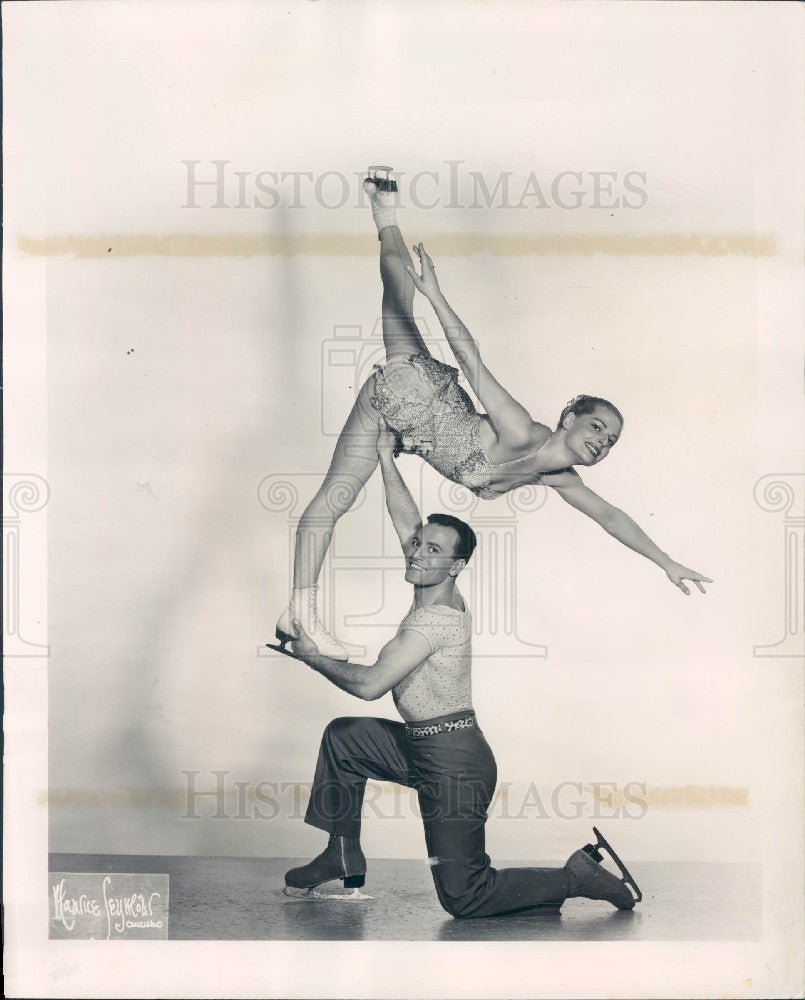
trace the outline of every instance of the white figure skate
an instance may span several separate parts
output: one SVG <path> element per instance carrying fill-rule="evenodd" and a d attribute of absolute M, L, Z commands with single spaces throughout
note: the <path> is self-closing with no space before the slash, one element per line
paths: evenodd
<path fill-rule="evenodd" d="M 277 623 L 275 633 L 279 644 L 268 643 L 267 646 L 288 656 L 299 659 L 291 650 L 284 648 L 297 637 L 292 623 L 294 618 L 298 620 L 321 654 L 342 661 L 348 660 L 348 652 L 345 646 L 326 630 L 318 615 L 317 606 L 317 586 L 303 588 L 294 588 L 290 602 Z"/>

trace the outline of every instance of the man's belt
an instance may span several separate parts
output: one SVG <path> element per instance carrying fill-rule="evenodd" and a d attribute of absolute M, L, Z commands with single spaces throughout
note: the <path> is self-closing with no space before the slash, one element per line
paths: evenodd
<path fill-rule="evenodd" d="M 478 724 L 474 712 L 463 716 L 452 718 L 440 719 L 418 723 L 406 723 L 405 729 L 407 738 L 416 739 L 444 733 L 449 733 L 474 727 Z"/>

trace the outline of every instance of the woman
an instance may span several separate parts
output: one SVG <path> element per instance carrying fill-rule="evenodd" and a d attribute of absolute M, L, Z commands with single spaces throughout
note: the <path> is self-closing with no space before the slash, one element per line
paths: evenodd
<path fill-rule="evenodd" d="M 703 583 L 713 581 L 667 557 L 630 517 L 584 485 L 574 466 L 593 466 L 605 459 L 620 436 L 624 420 L 615 405 L 599 397 L 577 396 L 563 409 L 556 430 L 533 419 L 527 410 L 502 387 L 484 364 L 472 336 L 442 294 L 432 261 L 421 243 L 415 247 L 422 268 L 417 274 L 397 224 L 394 194 L 397 184 L 387 176 L 389 168 L 371 168 L 363 186 L 369 197 L 380 244 L 380 270 L 383 288 L 382 324 L 387 363 L 376 368 L 361 389 L 340 436 L 322 486 L 301 517 L 296 536 L 293 591 L 289 605 L 277 624 L 276 636 L 284 644 L 293 638 L 292 618 L 299 620 L 322 654 L 346 660 L 346 648 L 326 631 L 317 614 L 316 590 L 318 576 L 337 521 L 350 507 L 379 462 L 376 447 L 379 419 L 396 433 L 400 450 L 419 455 L 445 477 L 463 485 L 485 499 L 492 499 L 520 486 L 539 483 L 552 487 L 571 505 L 593 519 L 625 545 L 657 564 L 685 595 L 690 592 L 684 581 L 689 579 L 704 593 Z M 477 412 L 468 394 L 456 383 L 457 370 L 431 357 L 414 320 L 413 304 L 415 289 L 430 301 L 463 373 L 486 413 Z"/>

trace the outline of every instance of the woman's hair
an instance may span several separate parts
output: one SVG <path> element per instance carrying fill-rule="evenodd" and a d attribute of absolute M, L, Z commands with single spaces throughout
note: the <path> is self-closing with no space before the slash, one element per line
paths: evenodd
<path fill-rule="evenodd" d="M 582 394 L 575 397 L 566 404 L 561 414 L 557 425 L 557 429 L 561 428 L 563 420 L 568 414 L 572 413 L 578 416 L 593 413 L 597 407 L 602 406 L 607 408 L 614 413 L 623 425 L 624 420 L 622 415 L 616 406 L 606 399 Z"/>
<path fill-rule="evenodd" d="M 442 513 L 434 513 L 427 516 L 427 522 L 451 528 L 459 535 L 454 550 L 454 557 L 468 562 L 475 549 L 477 544 L 477 538 L 472 528 L 465 522 L 451 515 Z"/>

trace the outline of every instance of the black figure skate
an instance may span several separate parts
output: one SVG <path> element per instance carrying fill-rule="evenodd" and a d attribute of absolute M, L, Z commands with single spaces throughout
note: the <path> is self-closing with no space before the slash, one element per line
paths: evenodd
<path fill-rule="evenodd" d="M 365 882 L 366 860 L 357 841 L 331 833 L 326 850 L 308 864 L 288 871 L 285 876 L 285 895 L 299 899 L 324 899 L 346 901 L 357 901 L 373 898 L 360 892 Z M 341 880 L 345 889 L 352 889 L 352 892 L 342 894 L 317 891 L 320 885 L 337 880 Z"/>
<path fill-rule="evenodd" d="M 385 192 L 396 192 L 398 188 L 396 181 L 388 176 L 393 168 L 388 166 L 369 166 L 367 169 L 367 176 L 364 183 L 369 182 L 375 185 L 377 190 Z M 378 177 L 378 171 L 382 175 Z"/>
<path fill-rule="evenodd" d="M 642 893 L 631 874 L 615 852 L 597 828 L 592 827 L 596 838 L 596 844 L 588 844 L 571 856 L 566 866 L 574 883 L 570 895 L 596 899 L 606 899 L 620 909 L 632 909 L 636 903 L 642 901 Z M 621 872 L 621 879 L 607 871 L 602 865 L 603 859 L 602 850 L 606 852 Z"/>

